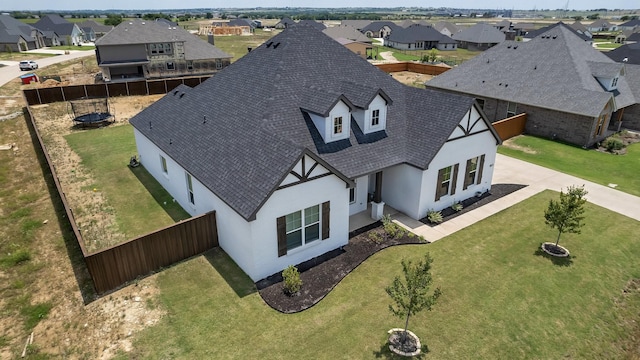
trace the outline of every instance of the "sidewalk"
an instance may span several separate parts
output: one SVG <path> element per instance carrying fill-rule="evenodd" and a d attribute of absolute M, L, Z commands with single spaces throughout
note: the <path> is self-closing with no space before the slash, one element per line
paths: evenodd
<path fill-rule="evenodd" d="M 499 154 L 496 159 L 493 180 L 494 184 L 502 183 L 523 184 L 528 186 L 472 211 L 466 213 L 433 227 L 426 225 L 399 212 L 392 217 L 395 222 L 431 242 L 436 241 L 505 209 L 547 189 L 558 191 L 572 185 L 584 185 L 588 193 L 586 197 L 589 202 L 640 221 L 640 198 L 623 192 L 520 160 Z"/>

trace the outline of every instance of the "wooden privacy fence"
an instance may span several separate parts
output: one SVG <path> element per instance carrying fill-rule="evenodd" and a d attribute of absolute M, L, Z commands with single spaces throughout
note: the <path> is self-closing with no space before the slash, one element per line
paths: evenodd
<path fill-rule="evenodd" d="M 144 95 L 165 94 L 182 84 L 192 87 L 196 86 L 212 76 L 202 76 L 198 77 L 191 77 L 153 80 L 142 80 L 110 83 L 90 84 L 28 89 L 22 91 L 28 105 L 35 105 L 74 100 L 90 97 L 106 97 L 125 96 Z"/>
<path fill-rule="evenodd" d="M 215 211 L 177 223 L 154 232 L 96 252 L 88 253 L 85 247 L 84 242 L 58 177 L 53 163 L 41 136 L 30 108 L 26 107 L 26 113 L 51 173 L 57 190 L 65 210 L 66 215 L 78 244 L 81 250 L 95 289 L 98 295 L 111 290 L 139 277 L 147 275 L 164 267 L 202 253 L 210 249 L 218 246 L 218 238 Z"/>
<path fill-rule="evenodd" d="M 439 75 L 451 69 L 448 67 L 412 62 L 401 62 L 397 63 L 393 63 L 381 64 L 374 65 L 381 70 L 388 73 L 396 72 L 407 71 L 423 74 L 432 75 Z"/>
<path fill-rule="evenodd" d="M 519 135 L 524 133 L 527 117 L 527 113 L 523 113 L 518 115 L 495 122 L 492 124 L 500 137 L 503 141 L 515 136 Z"/>
<path fill-rule="evenodd" d="M 97 292 L 102 293 L 113 289 L 140 276 L 144 275 L 206 251 L 218 245 L 215 212 L 211 212 L 170 226 L 165 228 L 129 241 L 85 256 L 85 261 L 94 283 Z"/>

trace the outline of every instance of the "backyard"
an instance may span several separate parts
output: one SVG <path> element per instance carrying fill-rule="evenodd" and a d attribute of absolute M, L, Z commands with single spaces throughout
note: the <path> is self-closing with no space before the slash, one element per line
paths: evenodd
<path fill-rule="evenodd" d="M 633 195 L 640 196 L 640 177 L 630 174 L 640 174 L 640 163 L 638 159 L 640 155 L 640 143 L 628 145 L 626 155 L 616 155 L 591 149 L 583 149 L 579 147 L 537 137 L 524 135 L 507 140 L 499 148 L 499 153 L 513 157 L 572 175 L 606 186 L 610 186 Z"/>
<path fill-rule="evenodd" d="M 635 321 L 640 303 L 640 271 L 635 265 L 640 249 L 634 235 L 639 223 L 588 203 L 583 234 L 566 236 L 561 242 L 573 253 L 571 260 L 561 261 L 544 256 L 538 249 L 541 242 L 555 239 L 555 232 L 544 225 L 543 212 L 550 198 L 558 194 L 547 191 L 434 244 L 397 246 L 376 254 L 349 275 L 319 304 L 301 313 L 290 315 L 278 313 L 264 304 L 250 281 L 225 254 L 217 250 L 175 266 L 159 274 L 160 303 L 166 314 L 159 323 L 136 336 L 131 353 L 120 352 L 120 358 L 284 358 L 385 358 L 391 356 L 385 343 L 387 329 L 403 325 L 402 321 L 391 316 L 387 308 L 390 300 L 383 290 L 400 271 L 400 258 L 417 259 L 428 251 L 435 260 L 433 265 L 434 285 L 442 288 L 443 294 L 432 312 L 421 313 L 412 318 L 409 328 L 421 338 L 428 358 L 468 359 L 485 358 L 519 359 L 596 358 L 623 358 L 632 353 L 633 337 L 639 335 L 640 329 Z"/>

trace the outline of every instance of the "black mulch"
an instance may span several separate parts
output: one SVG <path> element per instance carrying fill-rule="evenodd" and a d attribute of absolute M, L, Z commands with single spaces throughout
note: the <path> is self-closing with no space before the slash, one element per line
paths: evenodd
<path fill-rule="evenodd" d="M 484 193 L 479 197 L 475 197 L 462 201 L 463 209 L 457 212 L 450 207 L 440 210 L 443 217 L 443 222 L 447 221 L 491 202 L 501 198 L 525 187 L 527 185 L 515 184 L 496 184 L 492 186 L 490 191 Z M 430 223 L 426 217 L 419 220 L 421 222 L 431 227 L 439 225 L 439 224 Z"/>
<path fill-rule="evenodd" d="M 277 273 L 257 282 L 256 286 L 263 300 L 274 309 L 284 313 L 294 313 L 310 308 L 321 300 L 349 273 L 370 256 L 383 249 L 391 246 L 405 244 L 426 244 L 416 236 L 410 237 L 406 235 L 398 239 L 388 237 L 384 231 L 379 221 L 369 226 L 350 233 L 349 243 L 343 247 L 297 265 L 303 283 L 300 293 L 296 296 L 288 296 L 284 293 L 281 273 Z M 463 201 L 464 208 L 459 212 L 453 212 L 445 216 L 445 211 L 442 212 L 445 221 L 516 191 L 524 187 L 524 185 L 510 184 L 498 184 L 492 186 L 491 192 L 470 200 L 466 205 Z M 370 232 L 377 232 L 382 237 L 382 241 L 376 242 L 370 239 Z"/>

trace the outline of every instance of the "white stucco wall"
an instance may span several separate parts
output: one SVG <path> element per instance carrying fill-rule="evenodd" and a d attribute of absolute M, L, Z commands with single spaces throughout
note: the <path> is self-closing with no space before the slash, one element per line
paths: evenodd
<path fill-rule="evenodd" d="M 422 184 L 423 171 L 407 164 L 401 164 L 384 170 L 382 178 L 383 178 L 382 197 L 384 202 L 395 209 L 415 219 L 419 219 L 419 201 L 422 191 L 429 191 L 431 186 Z"/>
<path fill-rule="evenodd" d="M 424 190 L 420 197 L 419 214 L 423 218 L 428 210 L 441 210 L 450 206 L 454 203 L 475 196 L 476 192 L 490 191 L 497 148 L 496 140 L 490 131 L 485 131 L 445 143 L 429 165 L 428 170 L 424 172 L 422 182 Z M 435 201 L 438 171 L 442 168 L 459 164 L 456 186 L 456 191 L 454 195 L 446 195 Z M 463 188 L 466 169 L 466 160 L 485 154 L 485 158 L 482 173 L 482 180 L 480 184 L 471 184 L 465 191 Z M 487 125 L 482 120 L 473 128 L 472 132 L 487 129 Z M 479 115 L 474 107 L 472 111 L 472 119 L 476 119 Z M 450 138 L 454 138 L 460 135 L 460 130 L 456 129 Z M 461 124 L 467 124 L 464 118 Z"/>
<path fill-rule="evenodd" d="M 255 265 L 255 269 L 250 272 L 245 270 L 250 277 L 255 281 L 259 280 L 282 270 L 288 266 L 297 264 L 323 254 L 348 243 L 349 221 L 348 189 L 343 181 L 336 176 L 331 175 L 275 191 L 257 214 L 256 220 L 251 222 L 253 255 L 251 260 Z M 291 250 L 284 256 L 278 258 L 277 228 L 276 218 L 316 205 L 320 205 L 326 201 L 330 202 L 330 235 L 328 239 L 315 241 L 307 245 Z"/>
<path fill-rule="evenodd" d="M 350 108 L 342 101 L 338 101 L 334 107 L 329 113 L 329 116 L 325 118 L 316 114 L 310 113 L 309 114 L 313 122 L 323 139 L 327 143 L 348 138 L 350 134 Z M 334 118 L 342 115 L 343 121 L 343 131 L 339 134 L 333 134 Z"/>
<path fill-rule="evenodd" d="M 368 176 L 365 176 L 355 179 L 356 186 L 355 189 L 356 194 L 354 203 L 349 205 L 349 216 L 356 214 L 367 209 L 368 201 Z"/>
<path fill-rule="evenodd" d="M 297 264 L 344 245 L 348 244 L 349 218 L 348 189 L 344 181 L 333 174 L 275 191 L 256 215 L 256 219 L 250 222 L 247 221 L 192 176 L 192 182 L 195 204 L 189 202 L 185 173 L 184 169 L 165 154 L 144 136 L 134 129 L 134 134 L 141 163 L 181 205 L 190 215 L 199 215 L 215 209 L 220 247 L 242 268 L 252 280 L 256 281 L 282 270 L 288 266 Z M 284 256 L 278 258 L 277 230 L 276 225 L 277 217 L 330 201 L 330 235 L 328 239 L 315 241 L 309 245 L 294 249 Z M 168 174 L 163 174 L 160 157 L 161 153 L 166 158 Z M 311 175 L 324 173 L 324 168 L 318 165 Z M 307 167 L 312 164 L 311 159 L 306 157 Z"/>

